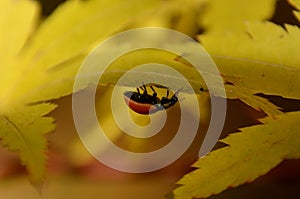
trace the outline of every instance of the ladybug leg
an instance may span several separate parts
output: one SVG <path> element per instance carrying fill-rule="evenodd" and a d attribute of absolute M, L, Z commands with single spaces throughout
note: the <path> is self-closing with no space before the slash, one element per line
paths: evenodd
<path fill-rule="evenodd" d="M 143 86 L 138 87 L 143 90 L 145 90 Z"/>
<path fill-rule="evenodd" d="M 150 86 L 150 87 L 153 92 L 153 97 L 156 97 L 157 96 L 157 92 L 154 90 L 153 86 Z"/>
<path fill-rule="evenodd" d="M 144 91 L 146 94 L 147 92 L 147 90 L 145 85 L 143 85 Z"/>
<path fill-rule="evenodd" d="M 137 93 L 136 98 L 140 100 L 141 99 L 141 95 L 140 90 L 141 89 L 137 88 L 138 95 Z"/>
<path fill-rule="evenodd" d="M 157 93 L 153 87 L 152 84 L 150 87 L 153 92 L 152 99 L 152 104 L 158 104 L 160 101 L 158 97 L 157 99 Z"/>
<path fill-rule="evenodd" d="M 140 89 L 142 89 L 144 91 L 143 94 L 143 95 L 147 95 L 147 90 L 145 85 L 141 86 Z"/>
<path fill-rule="evenodd" d="M 145 85 L 143 85 L 144 91 L 144 93 L 142 94 L 147 95 L 147 90 Z"/>
<path fill-rule="evenodd" d="M 156 93 L 156 92 L 153 87 L 154 86 L 150 85 L 151 90 L 155 93 Z"/>
<path fill-rule="evenodd" d="M 168 99 L 169 94 L 169 90 L 167 90 L 167 92 L 166 97 L 162 97 L 161 102 L 162 105 L 164 106 L 164 105 L 169 103 L 170 101 L 169 97 Z"/>
<path fill-rule="evenodd" d="M 151 96 L 149 94 L 148 96 L 147 90 L 145 85 L 144 85 L 139 88 L 143 90 L 143 92 L 140 96 L 140 98 L 145 102 L 149 102 L 147 101 L 151 100 Z"/>

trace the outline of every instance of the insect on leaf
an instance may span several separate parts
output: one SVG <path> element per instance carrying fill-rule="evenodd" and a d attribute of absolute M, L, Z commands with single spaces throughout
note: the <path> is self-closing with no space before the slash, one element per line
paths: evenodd
<path fill-rule="evenodd" d="M 228 98 L 239 99 L 256 109 L 261 109 L 270 116 L 261 120 L 263 124 L 240 129 L 242 131 L 233 134 L 221 141 L 229 146 L 217 150 L 198 160 L 193 166 L 198 169 L 186 175 L 177 183 L 181 185 L 167 197 L 184 199 L 199 198 L 205 198 L 223 191 L 230 187 L 235 187 L 254 180 L 276 166 L 284 159 L 300 158 L 300 147 L 299 111 L 286 114 L 281 113 L 280 109 L 265 99 L 253 94 L 261 93 L 295 99 L 300 99 L 299 90 L 300 81 L 299 58 L 300 31 L 297 26 L 285 25 L 286 29 L 269 22 L 245 22 L 242 29 L 235 29 L 228 33 L 221 28 L 215 31 L 211 31 L 199 36 L 200 41 L 212 56 L 224 78 Z M 299 1 L 293 1 L 293 5 L 299 8 Z"/>

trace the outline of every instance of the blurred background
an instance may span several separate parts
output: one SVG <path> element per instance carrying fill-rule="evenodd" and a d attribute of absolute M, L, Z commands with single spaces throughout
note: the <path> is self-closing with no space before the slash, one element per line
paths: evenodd
<path fill-rule="evenodd" d="M 75 130 L 72 115 L 71 96 L 67 96 L 55 101 L 59 106 L 51 115 L 56 119 L 57 127 L 55 132 L 47 135 L 49 142 L 47 173 L 47 180 L 40 194 L 29 182 L 26 176 L 25 168 L 20 164 L 18 155 L 0 147 L 0 198 L 11 198 L 36 199 L 43 198 L 47 199 L 78 198 L 107 198 L 114 199 L 118 198 L 133 199 L 158 199 L 162 198 L 176 187 L 176 182 L 185 174 L 194 169 L 189 166 L 197 160 L 197 156 L 208 122 L 205 118 L 200 121 L 200 128 L 196 139 L 193 144 L 185 154 L 171 165 L 158 171 L 141 174 L 129 174 L 114 170 L 102 164 L 91 156 L 82 145 Z M 210 197 L 211 199 L 258 198 L 272 199 L 277 198 L 298 199 L 300 194 L 300 160 L 289 160 L 283 162 L 266 175 L 259 178 L 253 183 L 229 189 L 219 195 Z M 266 115 L 249 107 L 238 100 L 229 100 L 227 118 L 221 138 L 235 131 L 239 128 L 251 125 L 258 124 L 257 119 Z M 281 25 L 287 23 L 299 26 L 298 22 L 292 14 L 292 7 L 284 0 L 278 0 L 274 14 L 269 20 Z M 163 145 L 172 135 L 168 137 L 158 138 L 147 143 L 141 143 L 129 140 L 124 136 L 116 136 L 115 142 L 126 147 L 132 147 L 142 151 Z M 274 96 L 264 96 L 287 111 L 299 110 L 300 102 L 295 100 L 288 100 Z M 97 105 L 99 109 L 106 106 L 113 88 L 109 87 L 99 87 L 97 94 Z M 42 14 L 44 18 L 50 15 L 53 11 L 64 0 L 39 0 L 42 6 Z M 166 132 L 170 132 L 178 120 L 177 114 L 180 107 L 176 106 L 167 114 L 171 116 Z M 200 103 L 199 108 L 205 110 L 208 118 L 209 113 L 209 97 L 205 94 L 197 96 Z M 194 33 L 200 33 L 206 30 L 198 26 Z M 218 142 L 214 149 L 224 146 Z M 105 114 L 106 119 L 111 117 Z"/>

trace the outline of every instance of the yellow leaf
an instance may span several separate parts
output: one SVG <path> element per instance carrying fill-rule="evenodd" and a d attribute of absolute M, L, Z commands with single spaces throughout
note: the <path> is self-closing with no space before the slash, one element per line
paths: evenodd
<path fill-rule="evenodd" d="M 254 95 L 250 94 L 251 92 L 245 88 L 229 85 L 225 85 L 226 91 L 227 89 L 227 93 L 226 97 L 229 99 L 235 99 L 237 98 L 253 108 L 259 111 L 263 111 L 265 113 L 269 116 L 272 116 L 282 114 L 281 109 L 280 111 L 281 108 L 275 105 L 268 100 L 264 98 Z"/>
<path fill-rule="evenodd" d="M 165 51 L 154 49 L 144 49 L 142 50 L 132 52 L 120 57 L 111 64 L 102 75 L 100 80 L 100 84 L 107 85 L 114 85 L 124 74 L 134 67 L 140 65 L 147 63 L 159 63 L 173 68 L 183 75 L 181 78 L 169 75 L 161 71 L 148 73 L 141 71 L 136 71 L 134 77 L 126 81 L 126 85 L 121 86 L 133 86 L 136 81 L 145 79 L 145 75 L 150 75 L 152 80 L 160 79 L 164 79 L 167 85 L 175 88 L 179 85 L 184 85 L 183 81 L 187 79 L 196 93 L 200 93 L 200 88 L 208 89 L 203 79 L 194 66 L 193 66 L 181 57 Z M 254 108 L 263 111 L 268 115 L 274 115 L 281 114 L 280 108 L 274 105 L 267 100 L 261 97 L 252 95 L 252 91 L 244 87 L 225 85 L 228 99 L 234 99 L 238 98 Z M 215 94 L 218 93 L 222 94 L 222 85 L 215 85 L 210 87 L 211 91 L 214 90 Z M 183 87 L 182 92 L 189 92 L 188 88 Z M 97 58 L 94 62 L 89 62 L 96 64 Z M 184 49 L 186 46 L 180 46 Z M 226 75 L 222 74 L 226 79 Z M 209 74 L 213 77 L 214 74 Z"/>
<path fill-rule="evenodd" d="M 201 42 L 213 58 L 226 81 L 227 81 L 239 87 L 250 90 L 249 94 L 262 93 L 270 95 L 279 95 L 288 98 L 300 99 L 300 89 L 298 85 L 300 85 L 300 64 L 299 56 L 300 52 L 299 48 L 300 44 L 300 29 L 294 26 L 286 25 L 287 31 L 275 24 L 266 22 L 249 23 L 247 25 L 246 32 L 238 32 L 227 34 L 214 33 L 200 36 Z"/>
<path fill-rule="evenodd" d="M 197 33 L 199 29 L 198 16 L 201 15 L 208 0 L 190 0 L 186 1 L 182 0 L 171 0 L 169 1 L 162 1 L 160 6 L 155 9 L 148 12 L 144 12 L 129 28 L 144 27 L 160 27 L 167 28 L 181 32 L 193 38 Z"/>
<path fill-rule="evenodd" d="M 71 93 L 76 72 L 87 53 L 95 44 L 108 36 L 124 29 L 132 19 L 145 10 L 152 9 L 159 1 L 139 1 L 135 0 L 125 1 L 118 0 L 108 1 L 68 1 L 62 5 L 34 31 L 34 26 L 37 19 L 38 7 L 37 2 L 26 0 L 5 0 L 0 2 L 0 25 L 1 29 L 0 38 L 1 49 L 0 72 L 1 77 L 0 106 L 0 136 L 3 144 L 13 151 L 18 151 L 22 162 L 28 169 L 32 182 L 38 185 L 42 182 L 45 172 L 45 158 L 46 140 L 43 135 L 54 129 L 53 119 L 44 117 L 56 107 L 52 105 L 39 102 L 63 96 Z"/>
<path fill-rule="evenodd" d="M 0 50 L 0 63 L 1 65 L 0 70 L 0 74 L 4 75 L 8 67 L 9 61 L 15 58 L 23 47 L 29 37 L 33 31 L 38 14 L 39 8 L 38 4 L 35 2 L 27 0 L 22 1 L 6 0 L 2 0 L 0 3 L 0 46 L 2 47 Z"/>
<path fill-rule="evenodd" d="M 294 13 L 298 20 L 300 21 L 300 11 L 299 13 L 300 7 L 300 1 L 298 0 L 289 0 L 287 1 L 299 11 L 294 11 Z"/>
<path fill-rule="evenodd" d="M 39 186 L 42 182 L 45 171 L 46 158 L 44 153 L 47 147 L 47 143 L 44 134 L 54 130 L 53 119 L 48 117 L 43 117 L 44 115 L 53 110 L 56 106 L 52 104 L 43 103 L 38 105 L 30 106 L 19 106 L 12 109 L 4 114 L 0 114 L 0 136 L 2 140 L 2 144 L 12 151 L 19 151 L 21 159 L 22 164 L 26 165 L 28 171 L 30 175 L 30 179 L 32 183 Z"/>
<path fill-rule="evenodd" d="M 244 23 L 247 21 L 266 20 L 272 16 L 275 6 L 276 0 L 267 0 L 263 1 L 257 0 L 246 0 L 242 1 L 236 0 L 212 0 L 208 2 L 207 6 L 207 10 L 204 15 L 205 16 L 201 16 L 201 21 L 208 30 L 206 31 L 212 32 L 217 31 L 226 33 L 227 32 L 238 31 L 244 29 Z"/>
<path fill-rule="evenodd" d="M 199 87 L 206 87 L 203 79 L 195 67 L 186 64 L 178 60 L 179 56 L 169 52 L 156 49 L 141 49 L 143 50 L 134 51 L 127 54 L 116 59 L 108 68 L 102 76 L 100 80 L 100 84 L 115 84 L 122 75 L 134 67 L 137 66 L 148 63 L 157 63 L 165 65 L 173 68 L 184 76 L 181 78 L 175 76 L 169 75 L 161 71 L 157 72 L 153 72 L 149 73 L 141 71 L 135 71 L 135 77 L 126 81 L 126 85 L 121 86 L 133 86 L 136 81 L 139 80 L 145 79 L 145 75 L 150 75 L 154 82 L 157 79 L 164 79 L 167 86 L 175 88 L 183 84 L 184 78 L 188 79 L 193 87 L 194 87 L 195 91 L 199 93 Z M 186 87 L 183 87 L 183 91 L 185 91 Z"/>
<path fill-rule="evenodd" d="M 300 119 L 300 112 L 292 112 L 285 115 L 282 115 L 275 118 L 271 117 L 260 120 L 264 124 L 240 129 L 241 132 L 233 134 L 221 141 L 229 145 L 229 146 L 219 149 L 200 159 L 193 165 L 198 169 L 183 177 L 177 184 L 183 185 L 173 191 L 173 195 L 170 195 L 170 198 L 190 199 L 199 197 L 204 198 L 208 197 L 214 194 L 218 194 L 229 187 L 235 187 L 254 180 L 279 164 L 283 159 L 300 158 L 300 129 L 299 125 Z"/>
<path fill-rule="evenodd" d="M 3 90 L 0 94 L 0 98 L 3 103 L 2 106 L 9 107 L 21 102 L 33 102 L 56 98 L 71 93 L 72 89 L 71 83 L 61 84 L 65 81 L 72 82 L 81 63 L 88 52 L 93 46 L 110 35 L 118 32 L 125 28 L 133 18 L 145 10 L 152 9 L 161 1 L 140 1 L 136 0 L 126 1 L 114 0 L 112 1 L 68 1 L 58 8 L 50 17 L 46 19 L 33 36 L 28 46 L 17 59 L 8 68 L 2 81 Z"/>

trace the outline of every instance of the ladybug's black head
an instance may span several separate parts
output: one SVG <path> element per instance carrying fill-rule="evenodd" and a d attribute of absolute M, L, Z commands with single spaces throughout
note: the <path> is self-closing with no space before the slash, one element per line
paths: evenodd
<path fill-rule="evenodd" d="M 168 99 L 169 98 L 164 97 L 163 99 L 162 97 L 161 104 L 165 109 L 166 109 L 174 105 L 178 102 L 178 94 L 180 90 L 182 90 L 182 88 L 176 91 L 172 97 Z"/>
<path fill-rule="evenodd" d="M 176 104 L 174 103 L 178 102 L 178 93 L 184 88 L 181 88 L 177 90 L 171 98 L 170 101 L 172 104 Z"/>
<path fill-rule="evenodd" d="M 178 101 L 178 97 L 174 95 L 173 97 L 172 95 L 172 99 L 171 97 L 170 102 L 176 103 Z"/>

